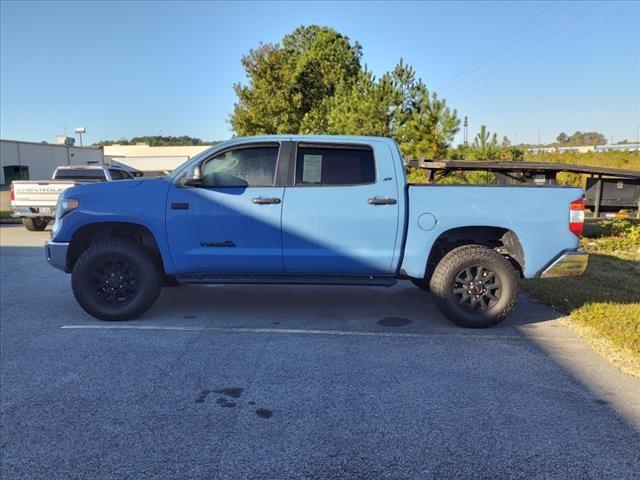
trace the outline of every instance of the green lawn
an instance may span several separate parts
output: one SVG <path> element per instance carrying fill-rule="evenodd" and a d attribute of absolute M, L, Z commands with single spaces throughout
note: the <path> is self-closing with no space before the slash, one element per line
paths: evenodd
<path fill-rule="evenodd" d="M 640 221 L 623 220 L 613 221 L 592 221 L 587 224 L 581 246 L 591 253 L 588 269 L 583 276 L 540 280 L 528 280 L 523 282 L 523 289 L 536 298 L 571 316 L 574 327 L 607 355 L 630 372 L 640 376 Z"/>

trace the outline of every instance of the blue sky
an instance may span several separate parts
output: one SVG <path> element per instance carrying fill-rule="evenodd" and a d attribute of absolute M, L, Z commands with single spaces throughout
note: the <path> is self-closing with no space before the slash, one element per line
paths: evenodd
<path fill-rule="evenodd" d="M 597 130 L 616 141 L 626 138 L 635 140 L 640 122 L 640 2 L 389 2 L 103 2 L 1 2 L 0 83 L 0 137 L 36 141 L 51 141 L 66 128 L 69 135 L 78 125 L 87 127 L 85 142 L 143 135 L 191 135 L 206 139 L 224 139 L 232 136 L 228 121 L 235 99 L 232 84 L 246 79 L 239 58 L 262 42 L 276 42 L 297 26 L 315 23 L 330 26 L 363 44 L 363 61 L 377 76 L 392 68 L 402 56 L 429 86 L 447 99 L 461 116 L 468 115 L 472 137 L 482 124 L 519 142 L 537 143 L 539 126 L 543 142 L 551 142 L 560 131 Z"/>

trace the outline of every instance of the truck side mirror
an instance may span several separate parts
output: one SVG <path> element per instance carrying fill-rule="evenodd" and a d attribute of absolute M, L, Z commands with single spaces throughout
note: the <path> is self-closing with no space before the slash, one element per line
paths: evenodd
<path fill-rule="evenodd" d="M 199 163 L 194 165 L 190 166 L 182 180 L 182 184 L 185 186 L 197 187 L 202 185 L 201 170 Z"/>

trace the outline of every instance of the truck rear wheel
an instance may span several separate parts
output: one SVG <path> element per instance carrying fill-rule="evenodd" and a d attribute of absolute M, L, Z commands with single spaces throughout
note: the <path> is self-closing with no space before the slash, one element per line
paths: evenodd
<path fill-rule="evenodd" d="M 48 218 L 40 217 L 23 217 L 22 222 L 25 228 L 30 231 L 43 231 L 47 226 L 49 222 Z"/>
<path fill-rule="evenodd" d="M 445 255 L 436 267 L 431 278 L 430 286 L 439 308 L 446 317 L 458 325 L 467 328 L 487 328 L 495 325 L 508 316 L 515 304 L 518 294 L 518 275 L 511 263 L 502 255 L 487 247 L 479 245 L 465 245 L 452 250 Z"/>
<path fill-rule="evenodd" d="M 129 240 L 108 240 L 92 245 L 81 254 L 73 269 L 72 276 L 72 287 L 76 300 L 87 313 L 98 319 L 113 321 L 133 319 L 145 312 L 155 303 L 161 291 L 163 276 L 150 253 L 139 244 Z"/>

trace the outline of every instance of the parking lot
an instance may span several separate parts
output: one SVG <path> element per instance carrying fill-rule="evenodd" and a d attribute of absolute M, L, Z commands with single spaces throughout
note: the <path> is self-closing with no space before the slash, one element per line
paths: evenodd
<path fill-rule="evenodd" d="M 432 305 L 429 295 L 405 281 L 391 288 L 287 286 L 188 286 L 165 289 L 156 305 L 139 320 L 121 323 L 104 323 L 87 316 L 75 303 L 68 276 L 47 266 L 42 246 L 49 233 L 28 232 L 18 224 L 0 226 L 1 257 L 1 472 L 3 478 L 151 478 L 308 479 L 511 478 L 636 478 L 640 469 L 640 382 L 620 372 L 564 326 L 553 311 L 522 296 L 511 318 L 496 328 L 481 331 L 460 329 L 446 321 Z"/>

